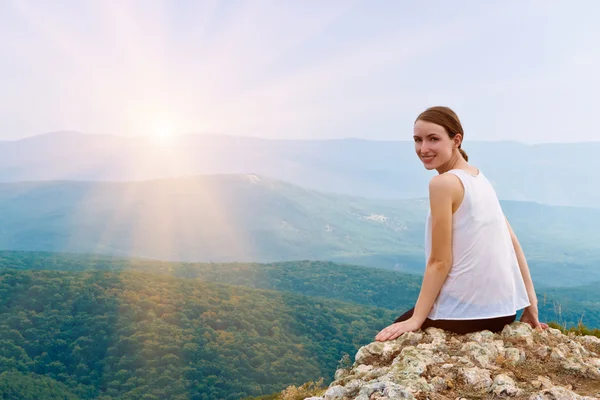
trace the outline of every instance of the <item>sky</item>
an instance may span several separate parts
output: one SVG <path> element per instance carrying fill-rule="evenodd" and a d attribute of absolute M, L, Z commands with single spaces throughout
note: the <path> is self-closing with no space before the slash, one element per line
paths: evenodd
<path fill-rule="evenodd" d="M 134 135 L 211 133 L 299 139 L 357 137 L 376 140 L 411 140 L 413 119 L 427 106 L 448 105 L 458 113 L 465 130 L 464 140 L 509 140 L 527 143 L 600 141 L 600 130 L 597 118 L 600 100 L 600 1 L 517 1 L 433 0 L 428 2 L 332 0 L 241 1 L 125 0 L 121 1 L 1 0 L 0 9 L 0 140 L 12 140 L 59 130 L 73 130 L 91 134 Z"/>

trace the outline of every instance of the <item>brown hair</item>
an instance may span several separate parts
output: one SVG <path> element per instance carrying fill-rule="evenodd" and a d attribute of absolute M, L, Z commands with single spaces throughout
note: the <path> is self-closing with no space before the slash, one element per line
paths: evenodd
<path fill-rule="evenodd" d="M 433 123 L 442 126 L 446 131 L 450 138 L 454 138 L 455 134 L 460 134 L 463 139 L 464 137 L 463 129 L 457 114 L 452 109 L 442 106 L 435 106 L 427 109 L 420 114 L 415 121 L 416 122 L 420 120 Z M 468 162 L 468 154 L 459 146 L 459 151 L 463 158 Z"/>

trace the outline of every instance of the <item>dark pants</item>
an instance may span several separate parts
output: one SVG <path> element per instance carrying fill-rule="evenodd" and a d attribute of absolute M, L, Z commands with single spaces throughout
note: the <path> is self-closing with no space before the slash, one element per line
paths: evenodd
<path fill-rule="evenodd" d="M 465 334 L 479 331 L 488 330 L 494 333 L 501 332 L 506 325 L 514 322 L 516 318 L 516 314 L 509 316 L 487 319 L 465 320 L 432 320 L 427 318 L 421 327 L 422 330 L 432 327 L 459 334 Z M 396 319 L 394 323 L 404 321 L 413 316 L 414 308 L 408 311 Z"/>

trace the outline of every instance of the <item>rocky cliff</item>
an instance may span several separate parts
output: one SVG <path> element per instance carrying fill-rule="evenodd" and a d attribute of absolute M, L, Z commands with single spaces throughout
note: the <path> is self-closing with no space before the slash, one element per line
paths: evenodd
<path fill-rule="evenodd" d="M 335 381 L 331 383 L 322 397 L 306 398 L 312 400 L 330 400 L 455 399 L 492 399 L 505 398 L 538 400 L 555 399 L 600 399 L 600 339 L 592 336 L 563 335 L 559 330 L 550 328 L 544 331 L 534 330 L 527 324 L 516 322 L 508 326 L 499 334 L 486 331 L 465 335 L 454 335 L 432 327 L 424 331 L 406 333 L 394 340 L 383 342 L 373 342 L 360 348 L 351 367 L 336 370 Z"/>

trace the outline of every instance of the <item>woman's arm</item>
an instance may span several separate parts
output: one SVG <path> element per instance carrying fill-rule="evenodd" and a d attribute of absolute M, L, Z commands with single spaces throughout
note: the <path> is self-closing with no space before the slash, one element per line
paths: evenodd
<path fill-rule="evenodd" d="M 528 296 L 530 302 L 530 306 L 526 307 L 520 319 L 523 322 L 529 323 L 534 328 L 540 328 L 544 329 L 549 327 L 547 324 L 539 322 L 538 302 L 530 272 L 524 253 L 514 232 L 507 219 L 506 221 L 510 234 L 512 243 L 517 257 L 519 268 L 525 284 Z"/>
<path fill-rule="evenodd" d="M 510 233 L 511 239 L 516 255 L 521 274 L 526 287 L 529 300 L 531 304 L 537 306 L 538 302 L 533 283 L 530 273 L 528 265 L 523 251 L 517 238 L 511 226 L 505 216 L 505 218 Z"/>
<path fill-rule="evenodd" d="M 431 181 L 429 187 L 432 233 L 431 253 L 428 260 L 419 296 L 412 317 L 405 321 L 392 324 L 378 333 L 375 339 L 379 341 L 393 340 L 406 332 L 420 329 L 431 309 L 447 277 L 452 265 L 452 230 L 453 204 L 462 201 L 464 191 L 458 177 L 450 174 L 435 176 Z"/>
<path fill-rule="evenodd" d="M 462 185 L 454 175 L 448 174 L 435 176 L 429 184 L 432 234 L 431 252 L 426 267 L 420 293 L 415 308 L 413 317 L 422 324 L 427 317 L 447 277 L 452 265 L 452 235 L 453 201 L 458 191 L 462 189 Z"/>

